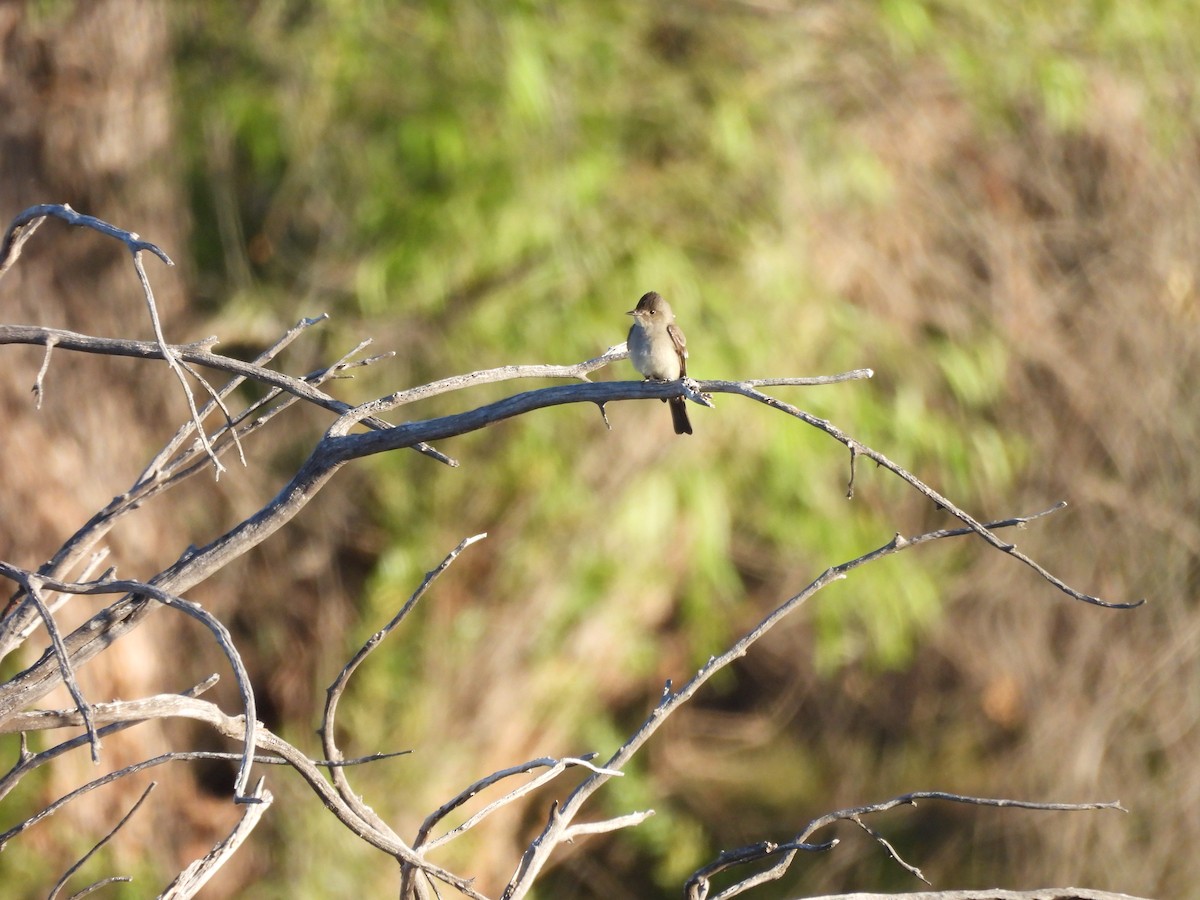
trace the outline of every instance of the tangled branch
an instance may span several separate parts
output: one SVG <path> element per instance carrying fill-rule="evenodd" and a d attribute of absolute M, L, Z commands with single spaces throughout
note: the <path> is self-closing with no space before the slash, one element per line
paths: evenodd
<path fill-rule="evenodd" d="M 487 900 L 470 879 L 430 861 L 428 856 L 569 770 L 586 772 L 582 782 L 551 806 L 540 833 L 521 854 L 501 897 L 512 900 L 527 896 L 559 847 L 577 838 L 635 826 L 654 813 L 648 808 L 593 821 L 582 819 L 591 797 L 624 769 L 654 734 L 718 672 L 749 652 L 759 639 L 821 590 L 866 565 L 939 539 L 973 536 L 1029 567 L 1054 588 L 1083 603 L 1128 610 L 1143 602 L 1105 600 L 1076 589 L 998 536 L 1002 529 L 1021 528 L 1064 507 L 1063 502 L 1036 514 L 982 523 L 881 453 L 859 442 L 831 423 L 761 391 L 765 387 L 818 386 L 872 377 L 870 369 L 809 378 L 788 377 L 727 381 L 686 379 L 675 382 L 590 381 L 589 375 L 628 355 L 622 344 L 573 365 L 507 366 L 468 373 L 397 391 L 353 407 L 322 389 L 329 380 L 385 357 L 361 357 L 366 340 L 324 370 L 289 375 L 273 367 L 281 351 L 325 318 L 303 319 L 250 363 L 215 353 L 216 337 L 182 345 L 167 343 L 141 256 L 146 251 L 171 265 L 168 255 L 139 236 L 58 204 L 32 207 L 15 218 L 0 244 L 0 278 L 17 260 L 24 244 L 48 216 L 118 239 L 130 251 L 151 319 L 155 341 L 102 338 L 59 329 L 0 324 L 0 344 L 40 344 L 46 351 L 34 384 L 39 404 L 53 350 L 165 361 L 185 389 L 189 418 L 145 467 L 133 484 L 90 519 L 37 571 L 0 561 L 0 575 L 15 586 L 0 622 L 0 659 L 45 629 L 49 642 L 41 657 L 0 686 L 0 731 L 22 734 L 20 758 L 0 782 L 1 799 L 30 772 L 87 743 L 98 760 L 103 736 L 153 719 L 176 718 L 199 721 L 240 746 L 234 801 L 248 805 L 233 831 L 178 876 L 163 896 L 191 897 L 236 850 L 270 807 L 273 794 L 251 776 L 254 765 L 284 765 L 294 770 L 346 828 L 399 864 L 402 898 L 428 897 L 438 882 L 476 900 Z M 827 569 L 701 668 L 677 691 L 668 680 L 657 706 L 603 764 L 595 752 L 530 760 L 475 778 L 423 819 L 411 842 L 406 840 L 355 791 L 345 769 L 397 755 L 391 752 L 347 760 L 335 741 L 338 708 L 352 675 L 385 641 L 465 549 L 486 535 L 467 537 L 430 572 L 391 620 L 366 641 L 329 685 L 319 734 L 323 758 L 314 758 L 258 723 L 253 686 L 229 631 L 219 619 L 184 595 L 287 525 L 344 465 L 371 455 L 410 448 L 447 465 L 459 465 L 433 444 L 541 409 L 578 402 L 596 405 L 606 425 L 605 404 L 623 400 L 683 397 L 710 408 L 721 393 L 744 397 L 818 429 L 850 450 L 850 494 L 858 456 L 869 458 L 959 520 L 963 527 L 895 537 L 875 550 Z M 307 403 L 331 415 L 329 426 L 292 477 L 260 510 L 201 547 L 189 547 L 175 562 L 147 581 L 117 580 L 111 570 L 91 578 L 104 556 L 100 544 L 115 524 L 150 499 L 211 466 L 220 475 L 223 455 L 235 449 L 245 464 L 243 441 L 295 403 Z M 203 624 L 230 664 L 241 699 L 241 714 L 233 717 L 199 696 L 215 682 L 215 676 L 180 694 L 96 704 L 81 689 L 75 673 L 144 621 L 157 605 L 180 611 Z M 934 791 L 907 794 L 883 803 L 837 811 L 815 819 L 788 841 L 759 843 L 725 852 L 694 874 L 686 887 L 691 900 L 709 899 L 713 876 L 760 862 L 768 865 L 713 896 L 724 899 L 781 876 L 800 852 L 831 851 L 838 841 L 813 841 L 814 833 L 837 821 L 850 821 L 868 833 L 900 866 L 924 879 L 864 817 L 922 800 L 1042 809 L 1120 809 L 1118 804 L 1044 804 L 974 798 Z M 572 383 L 531 389 L 461 412 L 432 418 L 395 421 L 412 402 L 478 385 L 528 379 L 569 379 Z M 231 755 L 176 750 L 120 769 L 82 785 L 0 834 L 0 847 L 85 793 L 158 765 Z M 73 596 L 115 595 L 116 599 L 64 635 L 54 613 Z M 36 755 L 27 751 L 27 732 L 81 726 L 86 731 Z M 75 708 L 49 711 L 32 707 L 58 685 L 67 686 Z M 504 792 L 438 835 L 433 834 L 450 814 L 503 787 Z M 236 389 L 249 380 L 266 388 L 263 396 L 239 409 L 230 406 Z M 198 407 L 190 384 L 194 380 L 209 395 Z M 220 386 L 208 382 L 213 372 L 227 377 Z M 54 892 L 75 872 L 81 861 L 64 875 Z M 121 828 L 135 807 L 96 847 Z"/>

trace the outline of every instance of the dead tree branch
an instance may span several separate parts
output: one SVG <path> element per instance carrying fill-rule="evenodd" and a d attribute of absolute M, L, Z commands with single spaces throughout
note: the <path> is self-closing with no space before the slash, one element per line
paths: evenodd
<path fill-rule="evenodd" d="M 895 862 L 915 877 L 928 884 L 928 880 L 917 867 L 905 861 L 890 843 L 877 831 L 863 821 L 863 816 L 874 815 L 901 806 L 916 806 L 918 800 L 931 800 L 1000 808 L 1016 808 L 1046 811 L 1081 811 L 1109 809 L 1127 812 L 1119 802 L 1072 803 L 1050 803 L 975 797 L 939 791 L 912 792 L 878 803 L 843 809 L 828 813 L 814 819 L 789 842 L 782 844 L 764 842 L 724 853 L 718 859 L 694 873 L 686 884 L 685 893 L 687 900 L 727 900 L 754 887 L 782 878 L 800 850 L 829 849 L 838 843 L 837 838 L 821 845 L 813 845 L 811 841 L 815 833 L 839 821 L 851 821 L 872 837 Z M 734 866 L 745 865 L 766 860 L 775 860 L 770 867 L 746 877 L 716 894 L 710 894 L 712 877 Z"/>
<path fill-rule="evenodd" d="M 220 841 L 203 857 L 195 861 L 183 870 L 160 895 L 160 900 L 185 900 L 194 896 L 233 855 L 254 829 L 273 801 L 273 795 L 264 788 L 264 780 L 260 779 L 253 792 L 254 803 L 250 804 L 230 834 Z"/>
<path fill-rule="evenodd" d="M 126 824 L 142 805 L 156 786 L 156 782 L 151 782 L 142 793 L 139 798 L 127 812 L 110 831 L 65 872 L 51 890 L 48 900 L 54 900 L 69 878 L 77 871 Z M 119 876 L 114 878 L 105 879 L 74 895 L 79 896 L 88 892 L 96 887 L 115 881 L 131 881 L 126 877 Z"/>
<path fill-rule="evenodd" d="M 249 805 L 233 831 L 175 879 L 164 896 L 191 897 L 235 851 L 270 806 L 271 793 L 250 778 L 255 763 L 285 764 L 295 770 L 319 799 L 351 832 L 400 864 L 402 898 L 426 897 L 437 881 L 472 899 L 487 900 L 471 881 L 430 862 L 427 855 L 568 770 L 582 767 L 590 773 L 560 802 L 552 804 L 542 830 L 523 853 L 502 895 L 507 900 L 526 897 L 560 845 L 580 837 L 635 826 L 654 813 L 644 809 L 589 822 L 580 818 L 590 797 L 623 769 L 668 718 L 724 667 L 746 654 L 763 635 L 820 591 L 863 565 L 935 540 L 970 535 L 1013 557 L 1072 599 L 1107 608 L 1130 609 L 1142 603 L 1103 600 L 1072 587 L 997 535 L 999 529 L 1023 526 L 1065 506 L 984 524 L 878 451 L 864 445 L 829 422 L 762 392 L 759 387 L 816 386 L 873 377 L 869 369 L 811 378 L 786 377 L 737 381 L 591 382 L 589 375 L 628 355 L 623 344 L 576 364 L 506 366 L 462 374 L 387 394 L 354 407 L 322 389 L 328 381 L 385 357 L 360 358 L 365 341 L 328 368 L 296 377 L 273 368 L 281 351 L 324 318 L 302 320 L 250 363 L 215 353 L 216 338 L 168 345 L 141 254 L 150 251 L 170 266 L 166 253 L 135 235 L 59 204 L 26 209 L 12 223 L 0 244 L 0 278 L 15 263 L 25 242 L 48 216 L 116 238 L 130 251 L 156 340 L 134 341 L 31 326 L 0 325 L 0 344 L 41 345 L 46 352 L 33 384 L 39 404 L 53 350 L 166 361 L 186 392 L 189 418 L 148 463 L 130 488 L 93 516 L 36 572 L 0 561 L 0 575 L 17 587 L 0 620 L 0 659 L 45 627 L 50 644 L 35 662 L 0 686 L 0 732 L 21 732 L 20 758 L 0 782 L 0 799 L 31 771 L 87 743 L 97 759 L 102 736 L 151 719 L 181 718 L 199 721 L 240 747 L 234 800 Z M 873 551 L 828 569 L 697 671 L 678 691 L 668 681 L 658 703 L 641 725 L 602 766 L 591 762 L 596 755 L 540 758 L 479 777 L 424 819 L 411 846 L 353 790 L 344 768 L 395 754 L 346 759 L 335 741 L 338 705 L 354 672 L 404 620 L 435 581 L 479 535 L 465 539 L 430 572 L 391 621 L 367 640 L 329 686 L 320 735 L 325 760 L 313 759 L 257 722 L 253 687 L 226 625 L 183 595 L 285 527 L 346 464 L 374 454 L 410 449 L 452 466 L 458 463 L 432 445 L 540 409 L 579 403 L 594 404 L 603 415 L 610 401 L 683 397 L 711 409 L 716 394 L 740 395 L 817 428 L 850 450 L 852 494 L 856 459 L 869 457 L 960 521 L 963 527 L 895 537 Z M 234 448 L 245 463 L 243 440 L 301 401 L 326 411 L 332 420 L 295 473 L 257 512 L 200 547 L 191 547 L 149 581 L 117 580 L 110 571 L 90 579 L 104 555 L 99 545 L 116 523 L 153 497 L 212 465 L 219 476 L 222 456 Z M 241 698 L 242 714 L 234 717 L 199 697 L 216 676 L 182 694 L 91 704 L 79 688 L 76 672 L 139 624 L 160 604 L 202 622 L 230 662 Z M 917 877 L 923 878 L 864 817 L 924 799 L 1037 809 L 1120 809 L 1118 804 L 1040 804 L 920 792 L 819 817 L 786 843 L 764 842 L 726 852 L 693 876 L 687 887 L 692 900 L 709 898 L 711 876 L 745 865 L 770 863 L 712 898 L 729 897 L 781 876 L 799 852 L 829 851 L 837 841 L 813 842 L 813 833 L 838 820 L 849 820 L 872 836 L 895 861 Z M 445 416 L 394 421 L 411 403 L 472 387 L 530 378 L 578 382 L 536 388 Z M 130 765 L 80 786 L 0 835 L 0 847 L 84 793 L 167 762 L 231 756 L 178 750 Z M 118 597 L 65 636 L 53 616 L 69 596 Z M 433 829 L 482 793 L 537 772 L 435 838 Z M 35 755 L 26 747 L 25 732 L 82 725 L 86 732 Z M 37 710 L 29 708 L 61 683 L 70 690 L 75 709 Z M 248 380 L 265 386 L 266 395 L 238 410 L 228 398 Z M 197 406 L 189 378 L 200 384 L 210 399 Z M 224 384 L 209 383 L 213 371 L 227 376 Z"/>
<path fill-rule="evenodd" d="M 829 568 L 803 590 L 780 605 L 723 653 L 712 658 L 677 692 L 668 681 L 658 703 L 639 728 L 604 765 L 605 770 L 620 770 L 678 708 L 692 698 L 703 685 L 722 669 L 747 654 L 752 645 L 785 618 L 830 584 L 843 579 L 853 570 L 886 557 L 932 541 L 975 534 L 975 528 L 930 531 L 907 539 L 898 534 L 886 544 L 862 556 Z M 597 772 L 580 784 L 562 803 L 555 806 L 540 834 L 527 850 L 503 894 L 504 900 L 518 900 L 526 895 L 556 847 L 565 841 L 569 827 L 586 802 L 612 776 Z M 1007 527 L 1020 527 L 1064 507 L 1060 504 L 1047 510 L 1030 515 L 991 522 L 981 527 L 989 531 Z M 789 864 L 797 849 L 824 850 L 833 845 L 809 845 L 810 829 L 796 837 L 787 859 Z M 880 805 L 858 809 L 859 813 L 874 812 L 891 807 Z M 771 844 L 770 855 L 780 852 L 781 845 Z"/>

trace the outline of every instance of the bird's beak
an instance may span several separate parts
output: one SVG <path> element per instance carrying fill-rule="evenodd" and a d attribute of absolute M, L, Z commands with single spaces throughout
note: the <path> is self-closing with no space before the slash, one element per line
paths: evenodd
<path fill-rule="evenodd" d="M 630 316 L 634 316 L 638 313 L 636 309 L 635 310 L 631 310 L 626 312 L 625 314 Z"/>

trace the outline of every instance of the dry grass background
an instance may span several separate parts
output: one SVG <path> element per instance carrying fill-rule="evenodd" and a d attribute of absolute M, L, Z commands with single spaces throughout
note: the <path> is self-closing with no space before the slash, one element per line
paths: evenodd
<path fill-rule="evenodd" d="M 854 760 L 865 764 L 820 767 L 849 777 L 824 788 L 842 803 L 895 793 L 899 783 L 922 788 L 935 776 L 977 793 L 1070 800 L 1121 798 L 1131 815 L 997 817 L 933 809 L 913 828 L 924 871 L 965 870 L 971 886 L 1087 883 L 1146 896 L 1187 897 L 1200 885 L 1200 862 L 1189 849 L 1200 836 L 1200 614 L 1196 594 L 1200 473 L 1195 460 L 1199 415 L 1194 393 L 1200 372 L 1195 250 L 1200 244 L 1200 159 L 1194 134 L 1165 147 L 1151 132 L 1139 92 L 1127 85 L 1101 83 L 1078 130 L 1057 133 L 1034 112 L 1002 136 L 987 132 L 939 78 L 919 71 L 864 101 L 856 125 L 893 180 L 895 201 L 880 212 L 830 213 L 809 221 L 829 290 L 893 323 L 918 349 L 927 336 L 968 339 L 988 330 L 999 334 L 1011 359 L 999 414 L 1002 427 L 1026 441 L 1029 464 L 1012 496 L 997 497 L 987 516 L 1039 509 L 1063 498 L 1072 505 L 1056 522 L 1020 533 L 1014 540 L 1068 580 L 1110 599 L 1148 598 L 1149 605 L 1133 613 L 1101 611 L 1066 602 L 998 554 L 982 553 L 950 588 L 954 600 L 944 621 L 919 649 L 911 670 L 892 680 L 849 671 L 835 691 L 798 687 L 772 715 L 776 726 L 820 736 L 828 762 Z M 766 680 L 784 670 L 783 659 L 805 658 L 803 634 L 766 659 L 748 661 Z M 861 858 L 812 864 L 842 871 L 813 876 L 817 887 L 832 889 Z M 960 772 L 962 748 L 980 769 Z"/>
<path fill-rule="evenodd" d="M 1015 870 L 1030 858 L 1027 881 L 1063 882 L 1087 872 L 1097 884 L 1157 897 L 1185 896 L 1200 885 L 1200 864 L 1184 849 L 1197 839 L 1200 741 L 1200 612 L 1196 604 L 1197 413 L 1193 393 L 1199 373 L 1195 250 L 1200 240 L 1200 162 L 1193 137 L 1166 149 L 1152 137 L 1136 91 L 1101 83 L 1077 134 L 1055 135 L 1034 115 L 1002 145 L 960 129 L 952 107 L 916 100 L 912 128 L 937 134 L 937 141 L 887 140 L 889 113 L 878 120 L 879 149 L 900 182 L 904 222 L 848 232 L 843 247 L 867 263 L 883 257 L 908 290 L 882 292 L 848 282 L 843 289 L 874 309 L 902 303 L 898 318 L 950 334 L 976 321 L 997 329 L 1012 357 L 1002 422 L 1028 440 L 1030 465 L 1014 501 L 1020 509 L 1063 498 L 1073 503 L 1066 523 L 1017 538 L 1070 579 L 1112 599 L 1149 598 L 1150 605 L 1132 614 L 1090 611 L 1041 595 L 1032 579 L 995 558 L 984 558 L 962 577 L 948 620 L 914 667 L 915 686 L 936 693 L 948 666 L 958 689 L 928 721 L 911 720 L 915 735 L 960 716 L 983 720 L 996 737 L 983 754 L 996 785 L 1011 796 L 1121 796 L 1132 814 L 1033 822 L 1012 840 L 1040 846 L 1036 854 L 1012 853 Z M 931 158 L 911 159 L 912 147 L 936 147 Z"/>

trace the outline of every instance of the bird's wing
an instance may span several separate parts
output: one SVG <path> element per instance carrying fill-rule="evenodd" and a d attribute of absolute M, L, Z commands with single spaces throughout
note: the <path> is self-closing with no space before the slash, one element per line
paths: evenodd
<path fill-rule="evenodd" d="M 686 340 L 682 330 L 674 323 L 667 325 L 667 331 L 672 340 L 680 361 L 680 377 L 686 376 L 686 361 L 688 357 L 688 353 L 686 347 Z"/>

